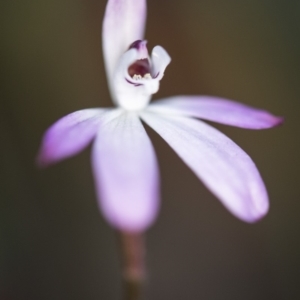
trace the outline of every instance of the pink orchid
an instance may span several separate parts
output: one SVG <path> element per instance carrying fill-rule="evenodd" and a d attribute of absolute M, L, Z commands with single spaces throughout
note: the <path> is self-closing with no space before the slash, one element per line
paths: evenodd
<path fill-rule="evenodd" d="M 160 100 L 150 104 L 151 96 L 158 91 L 165 69 L 171 60 L 167 52 L 160 46 L 156 46 L 149 57 L 144 36 L 146 13 L 146 0 L 108 0 L 103 25 L 103 48 L 106 71 L 112 98 L 116 108 L 97 108 L 81 110 L 65 116 L 48 129 L 44 137 L 38 159 L 40 165 L 47 165 L 74 155 L 83 150 L 93 139 L 92 164 L 100 208 L 104 216 L 110 224 L 120 230 L 135 232 L 143 231 L 152 224 L 157 215 L 159 207 L 159 172 L 154 149 L 141 121 L 142 120 L 157 132 L 231 213 L 247 222 L 255 222 L 267 213 L 269 205 L 267 191 L 258 170 L 249 156 L 230 139 L 220 132 L 197 118 L 249 129 L 265 129 L 281 124 L 283 120 L 265 111 L 257 109 L 232 101 L 210 96 L 178 96 Z"/>

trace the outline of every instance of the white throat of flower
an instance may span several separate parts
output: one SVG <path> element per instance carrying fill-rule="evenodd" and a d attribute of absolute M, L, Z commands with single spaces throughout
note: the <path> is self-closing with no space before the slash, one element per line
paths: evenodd
<path fill-rule="evenodd" d="M 154 47 L 150 57 L 146 46 L 147 42 L 146 41 L 138 40 L 131 44 L 128 50 L 121 56 L 119 60 L 112 78 L 111 86 L 113 95 L 112 96 L 115 104 L 127 110 L 134 111 L 143 109 L 147 106 L 151 99 L 152 94 L 155 94 L 159 89 L 159 82 L 162 78 L 165 70 L 171 59 L 167 52 L 160 46 Z"/>

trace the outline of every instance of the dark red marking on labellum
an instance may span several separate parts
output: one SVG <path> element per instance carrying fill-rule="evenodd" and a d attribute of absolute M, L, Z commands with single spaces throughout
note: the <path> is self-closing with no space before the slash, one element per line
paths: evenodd
<path fill-rule="evenodd" d="M 145 74 L 149 74 L 150 72 L 150 64 L 148 59 L 146 58 L 147 59 L 142 59 L 138 60 L 130 66 L 129 66 L 128 70 L 128 74 L 132 77 L 135 75 L 141 75 L 141 77 L 144 77 Z"/>
<path fill-rule="evenodd" d="M 125 79 L 128 83 L 132 84 L 137 87 L 138 86 L 144 85 L 142 84 L 136 83 L 129 81 L 126 77 Z"/>
<path fill-rule="evenodd" d="M 138 40 L 134 42 L 129 46 L 128 50 L 131 49 L 135 48 L 136 49 L 138 50 L 140 46 L 140 44 L 144 41 L 140 40 Z"/>
<path fill-rule="evenodd" d="M 129 66 L 128 70 L 128 74 L 132 77 L 135 75 L 139 75 L 142 77 L 143 77 L 147 74 L 151 74 L 150 63 L 148 58 L 144 58 L 138 60 L 130 66 Z M 143 47 L 145 47 L 145 43 L 146 42 L 142 40 L 138 40 L 134 42 L 129 46 L 129 49 L 135 49 L 140 50 L 141 44 L 144 44 Z"/>

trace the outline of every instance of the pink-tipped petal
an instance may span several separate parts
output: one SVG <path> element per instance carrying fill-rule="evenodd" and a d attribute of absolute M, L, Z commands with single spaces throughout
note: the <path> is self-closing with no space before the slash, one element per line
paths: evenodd
<path fill-rule="evenodd" d="M 109 0 L 107 4 L 103 24 L 102 39 L 103 37 L 103 48 L 104 58 L 108 79 L 111 83 L 113 73 L 114 73 L 117 63 L 120 57 L 128 48 L 131 44 L 137 40 L 143 40 L 144 35 L 146 16 L 146 0 Z"/>
<path fill-rule="evenodd" d="M 156 157 L 151 143 L 136 113 L 130 112 L 125 112 L 121 115 L 100 128 L 93 146 L 92 157 L 92 162 L 96 187 L 98 195 L 100 207 L 105 217 L 111 225 L 121 230 L 133 232 L 137 232 L 142 231 L 152 224 L 157 214 L 158 208 L 158 188 L 159 178 Z"/>
<path fill-rule="evenodd" d="M 149 109 L 154 112 L 191 116 L 223 124 L 250 129 L 267 129 L 279 125 L 283 123 L 283 118 L 275 116 L 266 111 L 254 108 L 237 102 L 216 97 L 206 96 L 175 96 L 177 97 L 172 97 L 158 101 L 150 105 Z"/>
<path fill-rule="evenodd" d="M 42 144 L 37 159 L 37 163 L 41 166 L 46 166 L 76 154 L 88 145 L 94 137 L 98 128 L 102 116 L 106 110 L 102 109 L 84 109 L 70 114 L 62 118 L 52 125 L 46 132 L 43 138 Z"/>
<path fill-rule="evenodd" d="M 255 222 L 267 213 L 269 205 L 267 193 L 264 184 L 258 171 L 255 165 L 249 156 L 231 140 L 219 131 L 201 121 L 184 117 L 178 116 L 157 115 L 149 112 L 145 112 L 141 114 L 144 121 L 158 133 L 174 150 L 181 158 L 227 208 L 230 211 L 239 218 L 247 222 Z"/>

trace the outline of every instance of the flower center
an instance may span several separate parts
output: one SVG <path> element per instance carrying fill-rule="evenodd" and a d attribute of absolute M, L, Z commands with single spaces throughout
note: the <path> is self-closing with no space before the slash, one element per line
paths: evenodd
<path fill-rule="evenodd" d="M 139 59 L 131 65 L 130 65 L 128 69 L 128 73 L 132 78 L 136 80 L 143 79 L 150 79 L 152 78 L 151 74 L 151 70 L 150 63 L 148 57 L 148 51 L 146 45 L 147 41 L 138 40 L 134 42 L 129 46 L 129 49 L 135 48 L 139 51 L 140 59 Z"/>
<path fill-rule="evenodd" d="M 147 79 L 151 79 L 152 77 L 150 71 L 150 66 L 149 59 L 147 58 L 143 59 L 138 60 L 128 68 L 128 74 L 134 79 L 140 79 L 144 78 Z"/>

